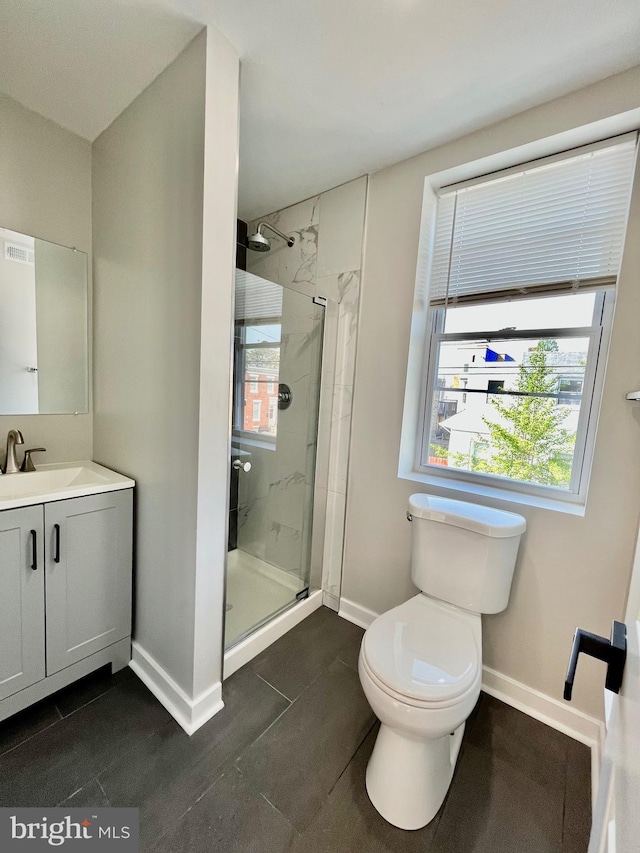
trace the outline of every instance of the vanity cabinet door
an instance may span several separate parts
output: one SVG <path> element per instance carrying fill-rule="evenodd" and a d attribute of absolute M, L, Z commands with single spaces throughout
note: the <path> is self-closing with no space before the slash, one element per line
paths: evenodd
<path fill-rule="evenodd" d="M 0 700 L 5 698 L 45 678 L 44 589 L 43 507 L 39 505 L 15 510 L 0 511 Z"/>
<path fill-rule="evenodd" d="M 132 489 L 45 504 L 46 582 L 46 600 L 47 676 L 52 674 L 130 635 L 131 628 L 132 550 Z"/>

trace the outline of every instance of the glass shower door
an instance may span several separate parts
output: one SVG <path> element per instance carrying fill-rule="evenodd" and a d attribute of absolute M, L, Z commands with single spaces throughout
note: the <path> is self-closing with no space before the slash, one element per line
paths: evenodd
<path fill-rule="evenodd" d="M 234 393 L 231 477 L 230 551 L 228 556 L 225 637 L 225 648 L 230 647 L 308 594 L 311 550 L 311 534 L 324 318 L 324 308 L 314 303 L 312 297 L 238 269 L 236 276 L 236 306 L 234 348 Z"/>

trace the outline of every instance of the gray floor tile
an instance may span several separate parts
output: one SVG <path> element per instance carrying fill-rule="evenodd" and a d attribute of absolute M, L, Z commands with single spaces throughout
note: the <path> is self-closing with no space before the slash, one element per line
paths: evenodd
<path fill-rule="evenodd" d="M 454 778 L 442 811 L 433 847 L 434 853 L 533 853 L 562 853 L 563 792 L 558 790 L 556 785 L 539 783 L 524 767 L 520 769 L 489 751 L 467 743 L 460 757 Z"/>
<path fill-rule="evenodd" d="M 60 720 L 61 716 L 52 700 L 48 699 L 36 704 L 0 723 L 0 755 L 12 749 Z"/>
<path fill-rule="evenodd" d="M 587 748 L 484 694 L 469 718 L 457 770 L 443 809 L 427 829 L 408 833 L 386 824 L 369 802 L 365 786 L 365 769 L 378 727 L 361 691 L 356 666 L 362 631 L 323 607 L 226 682 L 223 691 L 225 708 L 189 739 L 129 670 L 114 677 L 102 671 L 0 725 L 0 805 L 131 806 L 141 808 L 142 853 L 157 845 L 158 853 L 254 853 L 512 853 L 586 853 L 590 818 L 590 757 Z M 292 705 L 277 690 L 296 699 Z"/>
<path fill-rule="evenodd" d="M 364 631 L 360 636 L 359 636 L 354 633 L 354 638 L 338 652 L 338 659 L 349 666 L 357 672 L 358 670 L 358 662 L 362 638 Z"/>
<path fill-rule="evenodd" d="M 59 804 L 62 808 L 108 808 L 112 806 L 99 783 L 94 779 L 88 783 L 82 788 Z"/>
<path fill-rule="evenodd" d="M 113 806 L 136 807 L 140 808 L 140 837 L 142 850 L 154 842 L 208 789 L 222 771 L 224 763 L 237 758 L 289 705 L 288 701 L 246 667 L 226 681 L 224 687 L 225 708 L 190 737 L 173 721 L 145 740 L 100 776 L 100 781 Z"/>
<path fill-rule="evenodd" d="M 235 766 L 221 777 L 179 822 L 171 832 L 163 837 L 154 848 L 154 853 L 212 853 L 286 853 L 290 848 L 296 833 L 282 815 L 248 785 Z"/>
<path fill-rule="evenodd" d="M 486 694 L 482 694 L 475 717 L 468 722 L 465 734 L 465 742 L 490 752 L 496 757 L 531 776 L 535 780 L 547 787 L 564 790 L 567 754 L 571 738 Z"/>
<path fill-rule="evenodd" d="M 110 765 L 164 725 L 172 718 L 137 678 L 124 683 L 17 747 L 0 758 L 0 806 L 53 806 L 72 794 Z"/>
<path fill-rule="evenodd" d="M 357 673 L 340 661 L 335 661 L 293 704 L 262 737 L 247 750 L 239 761 L 239 767 L 253 785 L 301 832 L 312 820 L 373 724 L 374 718 L 362 691 Z"/>
<path fill-rule="evenodd" d="M 572 739 L 568 749 L 566 772 L 565 807 L 564 816 L 564 842 L 563 853 L 579 853 L 587 850 L 589 838 L 591 821 L 591 750 L 586 746 Z"/>
<path fill-rule="evenodd" d="M 358 653 L 363 632 L 361 628 L 341 618 L 333 611 L 325 607 L 321 607 L 256 658 L 250 665 L 252 669 L 292 701 L 307 687 L 340 655 L 348 658 L 347 662 L 352 665 L 353 656 Z"/>
<path fill-rule="evenodd" d="M 338 781 L 318 814 L 299 839 L 293 853 L 401 853 L 427 853 L 431 850 L 439 818 L 439 814 L 426 828 L 416 831 L 403 831 L 386 822 L 373 807 L 366 792 L 365 777 L 366 768 L 378 731 L 376 724 Z"/>
<path fill-rule="evenodd" d="M 112 676 L 110 664 L 75 682 L 71 685 L 55 694 L 53 698 L 62 716 L 67 716 L 120 684 L 136 677 L 128 666 Z"/>
<path fill-rule="evenodd" d="M 569 831 L 564 834 L 563 840 L 562 853 L 587 853 L 589 842 L 589 833 L 580 832 L 576 833 Z"/>

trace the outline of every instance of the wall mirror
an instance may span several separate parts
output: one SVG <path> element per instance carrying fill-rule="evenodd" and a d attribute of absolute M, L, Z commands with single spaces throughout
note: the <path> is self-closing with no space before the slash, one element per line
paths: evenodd
<path fill-rule="evenodd" d="M 84 413 L 88 411 L 88 330 L 87 307 L 87 257 L 85 253 L 0 227 L 0 415 L 21 414 Z"/>

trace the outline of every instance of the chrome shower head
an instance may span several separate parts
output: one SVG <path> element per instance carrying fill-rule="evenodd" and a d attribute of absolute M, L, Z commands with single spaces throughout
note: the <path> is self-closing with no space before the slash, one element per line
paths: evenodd
<path fill-rule="evenodd" d="M 258 230 L 256 233 L 247 238 L 247 244 L 248 248 L 257 252 L 268 252 L 271 247 L 270 241 Z"/>
<path fill-rule="evenodd" d="M 266 222 L 260 222 L 255 233 L 247 238 L 247 247 L 253 251 L 262 252 L 266 252 L 270 250 L 271 246 L 270 240 L 263 235 L 263 229 L 267 228 L 286 242 L 288 247 L 292 247 L 295 243 L 295 238 L 285 234 L 273 226 Z"/>

